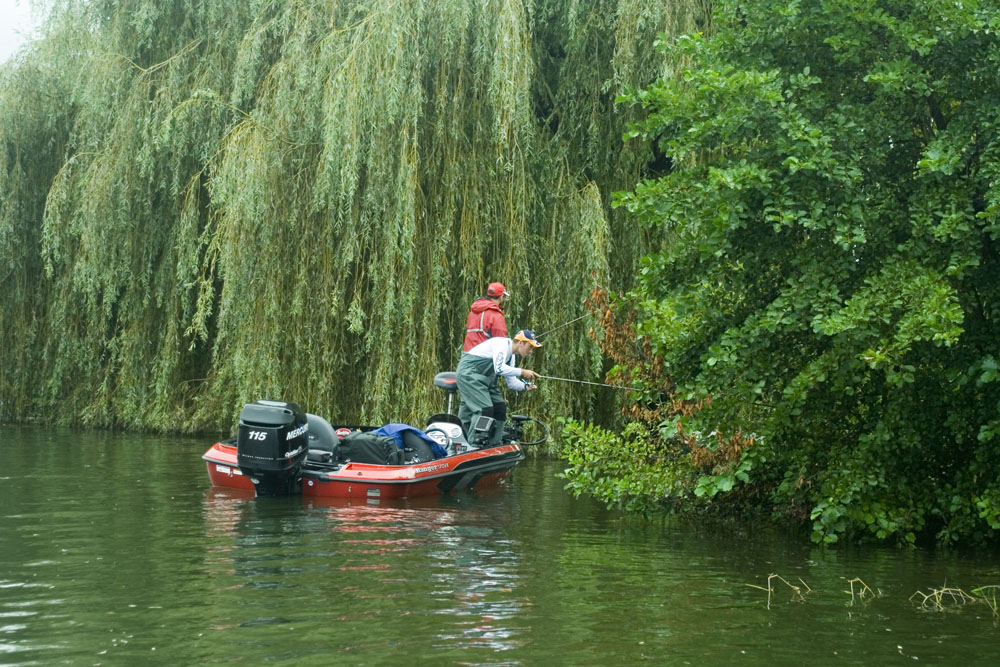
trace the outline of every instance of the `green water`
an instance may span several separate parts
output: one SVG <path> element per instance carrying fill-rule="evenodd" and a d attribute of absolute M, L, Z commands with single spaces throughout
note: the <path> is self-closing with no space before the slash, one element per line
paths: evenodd
<path fill-rule="evenodd" d="M 993 665 L 1000 663 L 1000 625 L 988 606 L 978 603 L 927 609 L 909 599 L 915 592 L 1000 584 L 1000 564 L 993 554 L 961 555 L 887 548 L 823 549 L 768 529 L 738 531 L 725 527 L 647 524 L 566 494 L 556 476 L 558 463 L 530 459 L 516 469 L 508 486 L 498 492 L 379 505 L 308 502 L 299 498 L 252 500 L 210 488 L 201 455 L 209 443 L 200 440 L 2 427 L 0 482 L 0 665 L 252 664 L 323 665 L 609 665 L 613 664 L 866 665 L 908 664 Z M 849 579 L 859 578 L 882 595 L 851 600 Z M 801 588 L 802 598 L 775 578 L 770 603 L 765 588 L 772 572 Z"/>

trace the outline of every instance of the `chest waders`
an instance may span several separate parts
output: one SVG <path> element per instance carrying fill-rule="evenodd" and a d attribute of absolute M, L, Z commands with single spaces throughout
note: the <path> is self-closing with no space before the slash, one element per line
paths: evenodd
<path fill-rule="evenodd" d="M 472 427 L 481 415 L 493 418 L 494 423 L 489 435 L 488 446 L 495 446 L 501 443 L 506 416 L 506 405 L 497 384 L 498 377 L 495 371 L 492 358 L 483 358 L 464 353 L 461 357 L 456 371 L 457 383 L 461 400 L 458 414 L 468 441 L 474 443 L 474 435 Z"/>

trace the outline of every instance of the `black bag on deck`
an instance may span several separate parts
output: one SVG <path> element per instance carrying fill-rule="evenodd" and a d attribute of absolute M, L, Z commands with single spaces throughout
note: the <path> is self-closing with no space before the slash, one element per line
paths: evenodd
<path fill-rule="evenodd" d="M 404 444 L 404 458 L 406 463 L 419 463 L 433 460 L 437 458 L 433 452 L 429 444 L 415 432 L 411 431 L 404 431 L 400 433 Z"/>
<path fill-rule="evenodd" d="M 339 449 L 339 455 L 342 460 L 348 460 L 352 462 L 386 465 L 403 465 L 403 453 L 392 438 L 365 432 L 356 432 L 348 435 L 341 439 Z"/>

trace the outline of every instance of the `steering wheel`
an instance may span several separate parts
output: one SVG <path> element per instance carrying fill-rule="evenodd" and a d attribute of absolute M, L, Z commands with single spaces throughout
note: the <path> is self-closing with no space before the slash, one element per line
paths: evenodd
<path fill-rule="evenodd" d="M 425 435 L 426 435 L 443 447 L 451 453 L 453 450 L 453 440 L 444 430 L 438 427 L 434 427 L 424 431 Z"/>

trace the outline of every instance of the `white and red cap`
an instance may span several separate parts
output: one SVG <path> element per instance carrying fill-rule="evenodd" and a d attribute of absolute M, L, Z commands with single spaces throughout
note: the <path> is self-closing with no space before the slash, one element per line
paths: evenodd
<path fill-rule="evenodd" d="M 492 282 L 488 287 L 486 293 L 489 298 L 496 298 L 500 296 L 505 296 L 509 297 L 510 295 L 503 284 L 499 282 Z"/>

